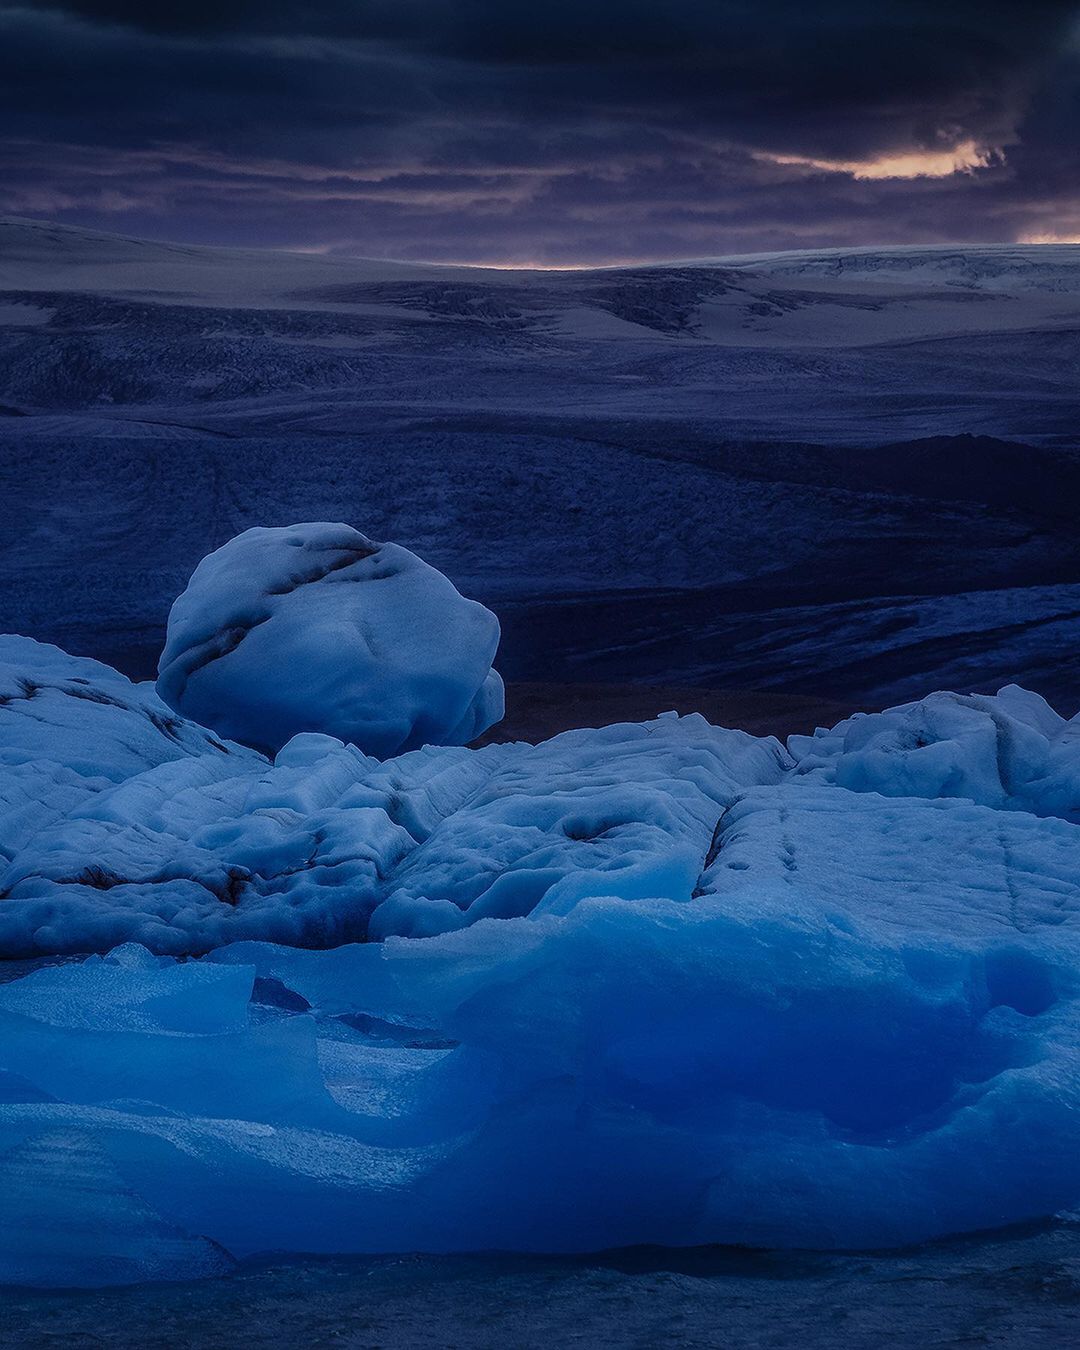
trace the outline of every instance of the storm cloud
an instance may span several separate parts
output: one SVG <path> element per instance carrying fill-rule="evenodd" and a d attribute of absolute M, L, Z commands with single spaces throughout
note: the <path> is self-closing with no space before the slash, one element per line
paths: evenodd
<path fill-rule="evenodd" d="M 1080 238 L 1080 6 L 1076 3 L 741 3 L 698 0 L 547 0 L 545 4 L 486 0 L 226 0 L 160 4 L 115 0 L 0 1 L 0 211 L 177 240 L 300 247 L 373 256 L 565 264 L 670 258 L 789 247 L 868 243 Z"/>

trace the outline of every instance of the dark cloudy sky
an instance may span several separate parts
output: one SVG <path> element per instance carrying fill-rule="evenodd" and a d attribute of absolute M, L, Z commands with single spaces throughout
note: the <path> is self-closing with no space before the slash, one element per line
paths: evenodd
<path fill-rule="evenodd" d="M 855 243 L 1080 239 L 1080 4 L 988 0 L 216 0 L 0 0 L 0 211 L 167 239 L 296 247 L 372 256 L 522 263 L 590 263 Z"/>

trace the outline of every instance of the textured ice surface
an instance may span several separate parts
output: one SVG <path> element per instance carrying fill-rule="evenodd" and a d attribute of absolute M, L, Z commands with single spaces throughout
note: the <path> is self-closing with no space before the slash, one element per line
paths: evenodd
<path fill-rule="evenodd" d="M 488 609 L 461 596 L 447 578 L 406 549 L 392 543 L 375 543 L 345 524 L 309 523 L 284 528 L 250 528 L 202 560 L 172 608 L 157 688 L 169 705 L 227 735 L 272 752 L 300 732 L 324 732 L 354 743 L 371 754 L 389 755 L 427 744 L 466 744 L 503 715 L 502 683 L 491 667 L 499 639 L 499 622 Z"/>
<path fill-rule="evenodd" d="M 209 756 L 166 763 L 80 799 L 61 816 L 66 796 L 17 849 L 0 877 L 0 950 L 10 956 L 99 949 L 132 939 L 164 953 L 202 952 L 220 944 L 252 937 L 316 946 L 391 934 L 426 935 L 464 926 L 481 918 L 564 911 L 585 894 L 690 898 L 718 815 L 740 789 L 778 778 L 785 758 L 778 743 L 712 727 L 697 716 L 564 734 L 537 748 L 524 743 L 470 750 L 430 746 L 381 763 L 327 736 L 299 734 L 268 764 L 257 757 Z"/>
<path fill-rule="evenodd" d="M 57 648 L 15 636 L 0 636 L 0 858 L 10 858 L 22 844 L 35 839 L 41 830 L 113 786 L 161 764 L 197 759 L 208 773 L 217 765 L 238 769 L 258 763 L 260 758 L 242 747 L 226 742 L 168 709 L 148 686 L 136 685 L 111 668 L 93 660 L 72 657 Z"/>
<path fill-rule="evenodd" d="M 989 806 L 1055 816 L 1080 824 L 1080 715 L 1067 722 L 1038 695 L 1010 684 L 994 696 L 941 693 L 878 714 L 853 716 L 830 730 L 820 729 L 813 737 L 791 736 L 788 746 L 797 757 L 799 774 L 855 790 L 898 796 L 965 798 Z"/>
<path fill-rule="evenodd" d="M 157 760 L 143 747 L 131 764 L 89 784 L 63 761 L 68 729 L 46 732 L 68 702 L 44 693 L 34 734 L 81 790 L 55 775 L 42 781 L 43 823 L 11 848 L 0 909 L 0 946 L 8 955 L 126 944 L 106 956 L 38 970 L 0 986 L 0 1171 L 33 1236 L 33 1261 L 13 1238 L 0 1244 L 0 1277 L 42 1283 L 195 1275 L 256 1251 L 593 1250 L 632 1243 L 739 1243 L 847 1248 L 899 1244 L 1053 1214 L 1080 1204 L 1080 829 L 1076 808 L 1078 728 L 1020 689 L 991 698 L 939 695 L 779 746 L 688 717 L 564 734 L 540 746 L 432 747 L 380 762 L 325 735 L 298 735 L 270 763 L 249 752 L 218 750 L 187 723 Z M 141 692 L 127 685 L 127 711 L 95 702 L 102 715 L 142 728 Z M 109 1215 L 108 1241 L 72 1241 Z M 119 1253 L 111 1276 L 101 1252 Z"/>
<path fill-rule="evenodd" d="M 651 723 L 618 725 L 595 731 L 569 731 L 543 744 L 499 747 L 488 780 L 468 799 L 464 809 L 446 816 L 399 868 L 384 902 L 372 916 L 372 936 L 423 935 L 461 927 L 480 918 L 565 913 L 589 895 L 691 899 L 718 814 L 747 785 L 777 780 L 787 759 L 777 742 L 712 727 L 702 717 L 665 715 Z"/>

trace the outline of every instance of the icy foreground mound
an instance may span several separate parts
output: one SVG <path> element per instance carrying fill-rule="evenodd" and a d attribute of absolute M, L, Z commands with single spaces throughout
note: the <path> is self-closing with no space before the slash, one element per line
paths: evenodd
<path fill-rule="evenodd" d="M 502 682 L 492 666 L 499 639 L 499 622 L 488 609 L 461 596 L 447 578 L 400 545 L 374 543 L 348 525 L 315 523 L 279 528 L 250 528 L 202 560 L 170 612 L 166 645 L 159 666 L 158 693 L 170 706 L 231 738 L 273 752 L 300 732 L 323 732 L 353 743 L 372 755 L 386 756 L 426 744 L 466 744 L 503 716 Z"/>
<path fill-rule="evenodd" d="M 326 735 L 300 734 L 272 762 L 174 720 L 206 753 L 185 753 L 178 740 L 156 759 L 131 757 L 127 744 L 143 731 L 143 708 L 109 703 L 110 715 L 83 726 L 79 763 L 114 762 L 127 753 L 127 776 L 69 782 L 68 703 L 58 703 L 52 735 L 45 719 L 54 705 L 43 702 L 32 724 L 39 759 L 0 767 L 0 800 L 13 802 L 9 825 L 0 819 L 0 952 L 9 957 L 98 950 L 133 939 L 160 953 L 182 955 L 249 938 L 324 947 L 372 936 L 437 934 L 486 918 L 565 912 L 583 895 L 690 898 L 718 815 L 742 788 L 779 779 L 785 757 L 778 743 L 712 727 L 699 717 L 567 733 L 537 748 L 523 743 L 476 750 L 431 746 L 380 762 Z M 27 736 L 21 702 L 0 705 L 0 727 Z M 97 709 L 111 685 L 80 685 L 79 696 Z M 35 671 L 34 644 L 17 640 L 24 670 Z M 111 676 L 129 699 L 143 695 L 119 676 Z"/>
<path fill-rule="evenodd" d="M 940 695 L 781 746 L 684 717 L 563 735 L 539 747 L 428 748 L 382 763 L 322 736 L 298 736 L 271 763 L 178 727 L 171 757 L 117 771 L 128 725 L 142 727 L 141 692 L 130 687 L 94 733 L 82 729 L 77 755 L 112 757 L 112 779 L 61 778 L 65 735 L 45 732 L 68 695 L 35 695 L 42 717 L 27 730 L 53 767 L 32 783 L 48 818 L 12 846 L 0 909 L 0 948 L 9 953 L 103 945 L 134 934 L 142 943 L 0 984 L 0 1183 L 15 1212 L 0 1232 L 0 1278 L 46 1284 L 195 1276 L 258 1250 L 594 1249 L 624 1244 L 729 1242 L 844 1247 L 896 1244 L 1046 1215 L 1080 1202 L 1080 722 L 1064 722 L 1036 696 L 1011 688 L 994 697 Z M 189 962 L 146 951 L 196 951 L 244 936 L 324 943 L 363 933 L 385 939 L 316 950 L 240 940 Z M 25 763 L 3 764 L 5 801 L 26 793 Z M 19 699 L 0 704 L 0 732 L 19 731 Z"/>

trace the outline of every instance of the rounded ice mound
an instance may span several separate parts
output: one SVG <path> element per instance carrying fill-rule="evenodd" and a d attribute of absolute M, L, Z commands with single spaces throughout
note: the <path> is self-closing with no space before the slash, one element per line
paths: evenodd
<path fill-rule="evenodd" d="M 156 688 L 173 709 L 231 738 L 273 753 L 299 732 L 324 732 L 382 758 L 426 744 L 466 744 L 503 716 L 503 683 L 492 667 L 500 633 L 497 618 L 481 604 L 465 599 L 445 576 L 401 545 L 373 542 L 344 523 L 304 523 L 282 528 L 250 528 L 202 560 L 171 610 Z"/>

